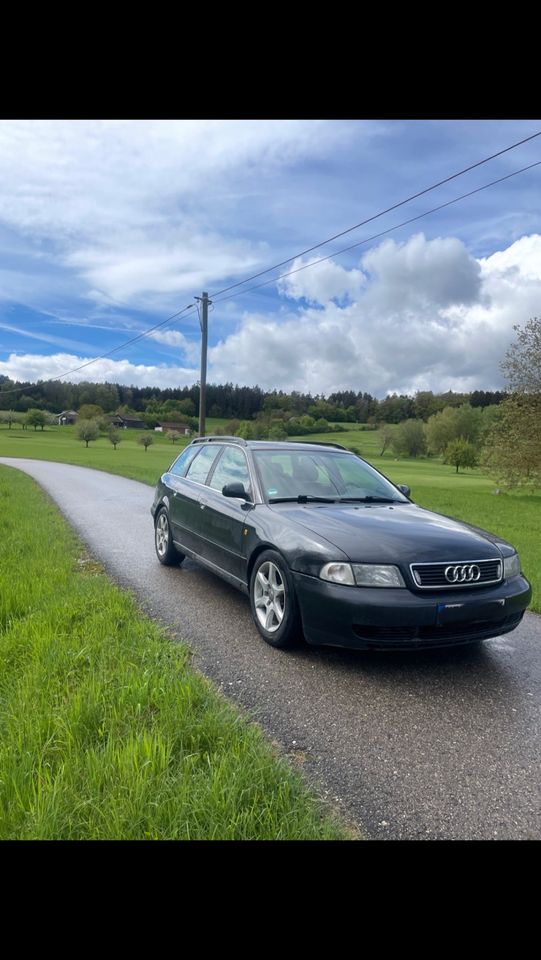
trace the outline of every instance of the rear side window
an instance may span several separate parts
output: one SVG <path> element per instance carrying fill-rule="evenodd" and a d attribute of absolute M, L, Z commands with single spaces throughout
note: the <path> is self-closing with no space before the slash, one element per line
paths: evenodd
<path fill-rule="evenodd" d="M 184 476 L 186 470 L 200 449 L 198 446 L 188 446 L 175 461 L 171 467 L 169 472 L 178 476 Z"/>
<path fill-rule="evenodd" d="M 211 468 L 218 454 L 224 448 L 214 444 L 210 444 L 200 448 L 200 452 L 193 460 L 190 465 L 186 474 L 186 478 L 199 483 L 204 484 Z"/>

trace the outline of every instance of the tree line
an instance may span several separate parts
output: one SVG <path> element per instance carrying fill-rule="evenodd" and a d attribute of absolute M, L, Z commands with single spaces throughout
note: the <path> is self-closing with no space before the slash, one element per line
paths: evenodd
<path fill-rule="evenodd" d="M 265 391 L 258 386 L 252 387 L 227 384 L 207 384 L 207 416 L 250 421 L 260 414 L 281 416 L 286 414 L 297 419 L 308 416 L 315 420 L 343 423 L 399 423 L 412 419 L 427 421 L 429 417 L 449 406 L 458 407 L 467 403 L 476 409 L 501 403 L 507 396 L 505 392 L 479 390 L 467 393 L 420 391 L 413 395 L 392 394 L 381 400 L 364 391 L 343 390 L 332 393 L 328 397 L 295 391 Z M 98 406 L 103 413 L 130 413 L 138 415 L 151 427 L 161 419 L 195 417 L 199 408 L 199 385 L 171 388 L 125 386 L 120 384 L 86 382 L 74 383 L 14 381 L 2 375 L 0 379 L 0 410 L 24 413 L 35 409 L 57 414 L 65 410 L 77 410 L 86 405 Z M 21 393 L 12 394 L 15 389 Z"/>

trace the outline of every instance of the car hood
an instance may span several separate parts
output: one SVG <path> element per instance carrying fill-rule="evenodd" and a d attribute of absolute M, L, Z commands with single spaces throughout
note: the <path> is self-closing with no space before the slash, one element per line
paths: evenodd
<path fill-rule="evenodd" d="M 354 562 L 399 563 L 450 561 L 460 562 L 488 559 L 511 553 L 513 548 L 499 537 L 451 518 L 426 510 L 412 503 L 374 504 L 282 504 L 278 509 L 296 522 L 335 545 Z"/>

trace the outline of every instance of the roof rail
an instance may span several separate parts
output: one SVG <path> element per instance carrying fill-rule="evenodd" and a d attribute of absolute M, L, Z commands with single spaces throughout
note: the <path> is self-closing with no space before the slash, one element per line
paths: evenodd
<path fill-rule="evenodd" d="M 328 442 L 307 440 L 306 441 L 297 441 L 296 442 L 323 446 L 336 448 L 347 452 L 351 452 L 349 449 L 340 444 L 332 442 Z"/>
<path fill-rule="evenodd" d="M 212 436 L 197 437 L 192 440 L 192 444 L 195 444 L 209 442 L 221 442 L 226 441 L 231 442 L 235 442 L 245 446 L 248 444 L 244 438 L 232 436 L 226 436 L 210 435 Z"/>

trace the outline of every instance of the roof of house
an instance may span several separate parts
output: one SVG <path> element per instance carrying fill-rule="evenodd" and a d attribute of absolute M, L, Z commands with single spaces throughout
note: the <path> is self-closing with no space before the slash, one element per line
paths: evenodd
<path fill-rule="evenodd" d="M 117 415 L 112 419 L 120 421 L 125 424 L 130 425 L 139 425 L 146 426 L 145 422 L 138 418 L 131 418 L 125 417 L 121 415 Z"/>

